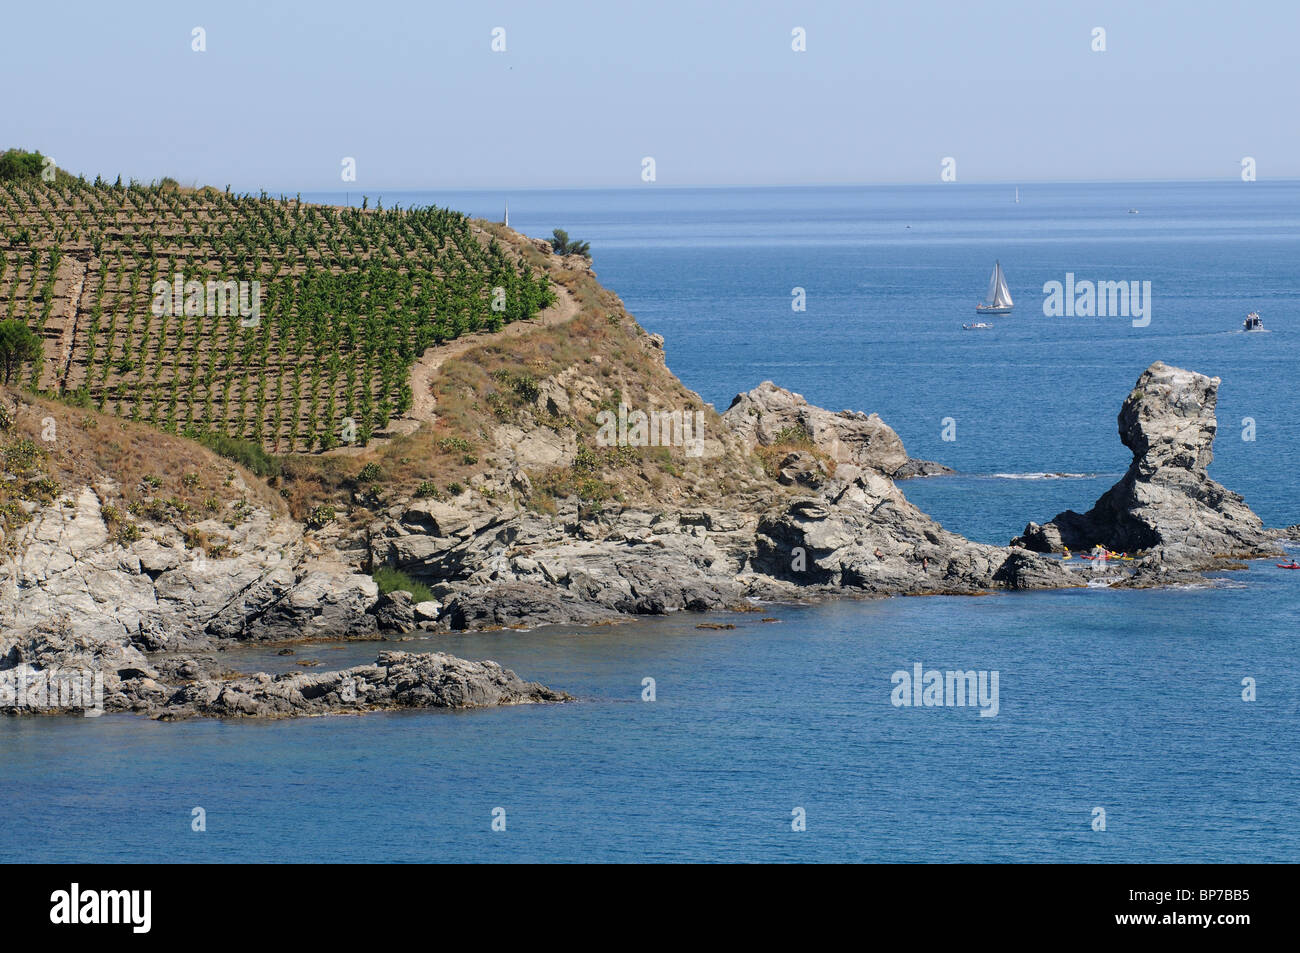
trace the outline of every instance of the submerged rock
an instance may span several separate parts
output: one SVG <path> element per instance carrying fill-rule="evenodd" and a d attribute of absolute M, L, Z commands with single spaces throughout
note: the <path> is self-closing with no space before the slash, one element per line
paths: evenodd
<path fill-rule="evenodd" d="M 1066 510 L 1042 526 L 1032 522 L 1013 543 L 1040 552 L 1060 552 L 1065 546 L 1081 552 L 1100 544 L 1114 551 L 1148 553 L 1148 560 L 1174 569 L 1211 568 L 1223 557 L 1246 558 L 1279 554 L 1274 537 L 1238 495 L 1211 479 L 1206 470 L 1213 458 L 1212 447 L 1217 425 L 1215 412 L 1219 379 L 1156 362 L 1143 372 L 1121 409 L 1117 420 L 1121 440 L 1134 454 L 1125 476 L 1105 493 L 1086 514 Z"/>
<path fill-rule="evenodd" d="M 893 480 L 900 480 L 954 474 L 958 471 L 937 462 L 915 458 L 909 458 L 905 464 L 890 475 Z"/>

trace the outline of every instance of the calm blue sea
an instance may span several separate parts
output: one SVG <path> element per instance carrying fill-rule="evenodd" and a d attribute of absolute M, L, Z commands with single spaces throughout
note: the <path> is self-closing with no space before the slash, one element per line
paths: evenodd
<path fill-rule="evenodd" d="M 273 723 L 154 723 L 135 718 L 6 720 L 0 735 L 0 860 L 246 861 L 485 860 L 1295 861 L 1300 858 L 1300 778 L 1294 746 L 1300 708 L 1297 577 L 1264 561 L 1203 587 L 1135 593 L 1097 589 L 965 598 L 895 599 L 769 610 L 777 624 L 742 614 L 734 631 L 696 630 L 694 615 L 605 628 L 447 636 L 402 645 L 490 658 L 582 698 L 572 705 L 466 713 L 411 713 Z M 1128 465 L 1114 417 L 1138 374 L 1156 358 L 1222 377 L 1214 473 L 1274 526 L 1300 522 L 1293 482 L 1300 462 L 1300 182 L 1051 185 L 991 186 L 771 189 L 383 193 L 384 206 L 435 203 L 498 219 L 508 198 L 512 226 L 542 238 L 557 226 L 592 244 L 596 272 L 649 330 L 666 335 L 669 366 L 721 411 L 735 394 L 769 378 L 826 407 L 878 411 L 914 454 L 954 465 L 963 475 L 904 483 L 908 497 L 958 533 L 997 543 L 1067 507 L 1086 508 Z M 894 708 L 892 672 L 923 667 L 998 671 L 999 714 L 985 719 L 973 708 Z M 1070 273 L 1078 279 L 1151 281 L 1152 319 L 1044 317 L 1042 285 Z M 1018 306 L 988 331 L 962 331 L 1000 259 Z M 333 666 L 374 658 L 373 644 L 301 650 Z M 228 653 L 232 666 L 287 670 L 295 660 L 244 650 Z M 1269 334 L 1238 332 L 1249 310 L 1261 312 Z M 205 808 L 207 832 L 191 831 L 192 808 Z M 1258 700 L 1242 701 L 1242 679 L 1256 679 Z M 805 289 L 807 311 L 791 311 L 793 288 Z M 655 679 L 657 701 L 641 701 L 643 678 Z M 506 831 L 490 829 L 496 807 L 505 809 Z M 790 829 L 795 808 L 805 812 L 807 830 Z M 1105 809 L 1106 830 L 1092 830 L 1095 808 Z M 945 417 L 955 422 L 956 440 L 942 439 Z"/>

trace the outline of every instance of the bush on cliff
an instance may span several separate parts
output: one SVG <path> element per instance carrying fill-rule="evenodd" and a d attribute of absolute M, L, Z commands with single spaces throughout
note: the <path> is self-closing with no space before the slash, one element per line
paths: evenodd
<path fill-rule="evenodd" d="M 280 472 L 280 462 L 265 451 L 259 443 L 214 433 L 209 433 L 202 436 L 199 442 L 218 454 L 239 464 L 261 477 L 277 476 Z"/>
<path fill-rule="evenodd" d="M 414 603 L 430 601 L 436 601 L 434 596 L 427 586 L 411 578 L 403 572 L 397 569 L 389 567 L 380 567 L 374 571 L 372 577 L 378 586 L 381 595 L 394 591 L 402 590 L 410 592 Z"/>

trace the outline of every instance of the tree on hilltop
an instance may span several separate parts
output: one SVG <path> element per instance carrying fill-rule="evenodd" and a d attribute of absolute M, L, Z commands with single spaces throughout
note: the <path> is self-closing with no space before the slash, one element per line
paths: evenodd
<path fill-rule="evenodd" d="M 44 157 L 39 151 L 34 152 L 18 149 L 9 149 L 0 154 L 0 180 L 7 181 L 13 181 L 39 177 L 44 167 Z"/>
<path fill-rule="evenodd" d="M 557 228 L 553 232 L 553 237 L 551 242 L 554 253 L 561 255 L 576 254 L 590 258 L 590 242 L 570 241 L 567 231 Z"/>

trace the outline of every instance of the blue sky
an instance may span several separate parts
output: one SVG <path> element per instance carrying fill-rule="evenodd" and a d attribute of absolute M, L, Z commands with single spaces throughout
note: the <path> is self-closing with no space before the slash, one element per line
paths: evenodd
<path fill-rule="evenodd" d="M 1300 4 L 1289 2 L 1018 2 L 1014 0 L 781 3 L 625 2 L 261 2 L 126 2 L 29 3 L 7 6 L 0 24 L 0 70 L 8 96 L 0 114 L 0 145 L 43 149 L 69 171 L 273 191 L 640 186 L 642 157 L 655 157 L 658 186 L 938 182 L 942 157 L 955 157 L 958 183 L 1060 180 L 1239 178 L 1242 156 L 1255 157 L 1260 179 L 1299 176 Z M 344 156 L 356 158 L 356 184 L 339 179 Z M 806 29 L 807 52 L 791 51 L 792 28 Z M 506 52 L 491 51 L 492 29 L 505 28 Z M 1106 52 L 1091 50 L 1094 26 L 1106 29 Z M 193 27 L 206 30 L 206 52 L 191 50 Z"/>

